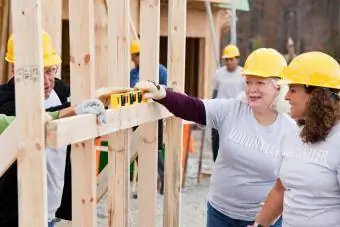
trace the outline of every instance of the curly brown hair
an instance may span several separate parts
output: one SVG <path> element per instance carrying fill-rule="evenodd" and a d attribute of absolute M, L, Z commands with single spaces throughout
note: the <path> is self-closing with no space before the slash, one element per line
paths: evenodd
<path fill-rule="evenodd" d="M 340 90 L 334 89 L 330 89 L 321 87 L 309 86 L 305 86 L 306 92 L 310 94 L 310 98 L 307 105 L 306 114 L 306 118 L 302 120 L 298 120 L 298 125 L 303 127 L 300 136 L 303 142 L 308 143 L 315 143 L 319 142 L 324 141 L 332 129 L 335 124 L 339 121 L 340 105 L 339 96 L 337 96 Z"/>

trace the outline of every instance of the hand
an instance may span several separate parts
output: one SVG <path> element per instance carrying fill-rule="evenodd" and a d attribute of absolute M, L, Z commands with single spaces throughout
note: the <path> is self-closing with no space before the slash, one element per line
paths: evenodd
<path fill-rule="evenodd" d="M 102 102 L 101 102 L 97 99 L 89 99 L 91 100 L 86 100 L 75 106 L 75 111 L 76 115 L 85 114 L 93 114 L 97 115 L 98 119 L 100 123 L 106 123 L 106 114 L 104 106 Z"/>
<path fill-rule="evenodd" d="M 136 84 L 135 87 L 136 88 L 140 89 L 146 92 L 145 94 L 144 92 L 144 98 L 147 99 L 151 99 L 158 100 L 162 99 L 166 97 L 166 91 L 164 87 L 151 81 L 141 81 Z"/>

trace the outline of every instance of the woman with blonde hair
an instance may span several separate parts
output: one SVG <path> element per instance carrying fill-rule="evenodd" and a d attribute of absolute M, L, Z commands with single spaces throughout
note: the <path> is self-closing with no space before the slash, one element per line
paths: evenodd
<path fill-rule="evenodd" d="M 283 56 L 274 49 L 262 48 L 253 52 L 247 59 L 243 71 L 245 78 L 245 92 L 246 102 L 235 99 L 218 99 L 202 100 L 171 91 L 153 82 L 145 81 L 138 83 L 135 87 L 146 91 L 144 97 L 153 99 L 165 106 L 168 110 L 178 117 L 217 129 L 220 135 L 219 150 L 212 175 L 208 198 L 207 227 L 226 227 L 235 226 L 242 227 L 253 223 L 262 203 L 275 183 L 276 178 L 274 172 L 278 153 L 278 149 L 283 133 L 295 127 L 295 122 L 286 114 L 278 112 L 277 106 L 289 105 L 281 98 L 282 89 L 276 83 L 280 75 L 287 65 Z"/>

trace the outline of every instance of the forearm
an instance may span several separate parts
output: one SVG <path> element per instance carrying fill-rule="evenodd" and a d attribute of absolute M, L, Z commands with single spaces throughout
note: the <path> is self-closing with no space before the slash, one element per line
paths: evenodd
<path fill-rule="evenodd" d="M 280 180 L 278 179 L 274 187 L 269 194 L 267 199 L 260 213 L 256 218 L 256 222 L 263 225 L 264 226 L 270 226 L 271 223 L 282 213 L 283 209 L 283 204 L 284 188 Z"/>
<path fill-rule="evenodd" d="M 166 90 L 166 97 L 160 100 L 156 100 L 154 101 L 158 102 L 163 105 L 172 113 L 177 117 L 181 118 L 185 120 L 192 121 L 202 125 L 206 125 L 206 114 L 205 107 L 202 101 L 196 98 L 168 90 Z"/>
<path fill-rule="evenodd" d="M 72 116 L 75 116 L 76 115 L 75 110 L 75 108 L 73 107 L 70 107 L 63 109 L 59 111 L 59 117 L 57 118 L 64 118 Z"/>

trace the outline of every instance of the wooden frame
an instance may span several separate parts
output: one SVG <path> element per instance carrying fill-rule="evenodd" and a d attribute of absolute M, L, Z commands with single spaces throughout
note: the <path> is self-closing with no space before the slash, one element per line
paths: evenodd
<path fill-rule="evenodd" d="M 109 192 L 109 226 L 129 226 L 129 173 L 128 169 L 130 158 L 130 128 L 140 125 L 141 135 L 138 153 L 139 157 L 139 226 L 156 226 L 156 214 L 157 144 L 157 120 L 168 118 L 167 137 L 166 172 L 164 214 L 164 226 L 179 226 L 180 208 L 180 161 L 182 145 L 182 121 L 173 117 L 165 108 L 154 102 L 139 104 L 115 110 L 107 110 L 108 123 L 104 125 L 97 124 L 96 116 L 90 115 L 82 115 L 51 121 L 44 126 L 43 97 L 43 71 L 41 43 L 41 0 L 12 0 L 13 30 L 16 37 L 15 41 L 16 67 L 16 101 L 17 117 L 0 137 L 0 147 L 4 152 L 0 152 L 0 174 L 2 175 L 14 161 L 18 159 L 19 199 L 19 226 L 47 226 L 47 199 L 46 172 L 45 147 L 58 147 L 72 143 L 72 226 L 96 226 L 96 191 L 97 187 L 94 138 L 105 135 L 109 142 L 109 162 L 108 166 Z M 96 1 L 73 0 L 69 3 L 71 64 L 71 100 L 73 105 L 85 99 L 94 98 L 96 76 L 96 62 L 102 59 L 96 59 L 95 49 L 94 12 Z M 107 68 L 112 74 L 107 76 L 106 86 L 127 86 L 130 67 L 129 54 L 130 18 L 130 0 L 107 0 L 108 13 L 108 55 Z M 141 78 L 145 80 L 150 79 L 158 81 L 158 47 L 160 31 L 160 0 L 147 0 L 141 2 Z M 169 0 L 169 7 L 169 74 L 169 82 L 176 90 L 183 91 L 184 83 L 186 0 Z"/>

